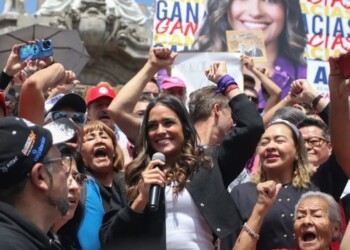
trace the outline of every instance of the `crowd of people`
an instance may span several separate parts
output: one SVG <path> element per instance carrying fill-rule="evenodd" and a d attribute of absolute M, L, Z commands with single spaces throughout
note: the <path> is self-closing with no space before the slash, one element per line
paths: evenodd
<path fill-rule="evenodd" d="M 350 80 L 344 78 L 337 64 L 337 58 L 330 58 L 329 99 L 318 95 L 306 79 L 296 79 L 291 84 L 286 95 L 265 69 L 256 67 L 252 58 L 242 55 L 241 63 L 252 75 L 244 75 L 244 89 L 240 89 L 234 78 L 226 73 L 226 62 L 214 62 L 203 73 L 213 84 L 186 94 L 187 82 L 170 74 L 156 79 L 160 72 L 169 71 L 177 54 L 166 48 L 152 48 L 145 64 L 136 75 L 117 91 L 109 83 L 103 82 L 91 87 L 84 97 L 76 93 L 75 86 L 79 83 L 74 73 L 50 57 L 33 61 L 20 61 L 18 52 L 21 45 L 14 45 L 6 65 L 0 76 L 0 249 L 165 249 L 343 249 L 350 245 L 350 229 L 346 229 L 350 214 L 350 196 L 343 194 L 350 175 L 350 118 L 348 98 L 350 94 Z M 255 79 L 259 80 L 269 96 L 263 109 L 258 104 L 261 97 L 255 89 Z M 22 88 L 14 93 L 13 83 Z"/>

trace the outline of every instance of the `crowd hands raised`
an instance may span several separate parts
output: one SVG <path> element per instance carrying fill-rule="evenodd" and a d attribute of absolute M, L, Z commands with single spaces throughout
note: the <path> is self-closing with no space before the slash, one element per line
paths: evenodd
<path fill-rule="evenodd" d="M 346 249 L 350 244 L 350 230 L 345 228 L 350 216 L 350 196 L 342 194 L 350 175 L 350 161 L 348 151 L 350 147 L 349 79 L 343 77 L 334 58 L 330 58 L 329 99 L 319 95 L 304 78 L 291 82 L 289 94 L 281 100 L 281 89 L 270 78 L 266 69 L 257 67 L 251 57 L 241 56 L 241 64 L 250 75 L 245 75 L 244 90 L 240 89 L 233 76 L 228 75 L 225 62 L 214 62 L 203 72 L 213 85 L 190 92 L 187 100 L 186 83 L 176 77 L 158 75 L 162 70 L 171 68 L 177 54 L 166 48 L 151 48 L 147 61 L 140 71 L 117 92 L 108 83 L 102 82 L 91 88 L 85 98 L 74 92 L 78 81 L 74 72 L 55 62 L 52 57 L 33 61 L 28 60 L 21 62 L 18 55 L 21 45 L 14 45 L 0 77 L 0 86 L 3 91 L 0 96 L 0 136 L 1 140 L 0 153 L 0 249 Z M 5 101 L 13 86 L 21 86 L 18 96 L 18 112 L 8 107 L 10 101 Z M 149 203 L 154 185 L 160 187 L 159 201 L 155 209 L 150 209 Z M 255 80 L 260 82 L 266 97 L 264 109 L 258 105 L 261 96 L 255 89 Z M 166 160 L 152 156 L 160 152 Z M 162 83 L 157 85 L 156 74 Z"/>

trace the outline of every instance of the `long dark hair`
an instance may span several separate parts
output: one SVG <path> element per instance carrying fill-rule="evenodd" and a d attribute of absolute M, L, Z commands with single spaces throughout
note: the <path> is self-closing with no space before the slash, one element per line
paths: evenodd
<path fill-rule="evenodd" d="M 131 163 L 126 166 L 125 171 L 125 178 L 129 200 L 134 200 L 138 194 L 138 184 L 141 179 L 141 174 L 150 160 L 150 158 L 155 152 L 150 144 L 148 134 L 148 123 L 150 111 L 156 106 L 164 106 L 175 112 L 179 119 L 182 125 L 184 138 L 184 146 L 183 144 L 181 155 L 175 167 L 167 173 L 167 179 L 171 181 L 175 181 L 179 184 L 174 189 L 174 193 L 177 194 L 185 187 L 186 182 L 196 171 L 200 165 L 201 159 L 204 157 L 200 157 L 201 153 L 197 144 L 197 134 L 184 105 L 176 98 L 170 95 L 166 95 L 153 100 L 148 106 L 146 110 L 141 128 L 141 132 L 136 146 L 137 156 Z"/>
<path fill-rule="evenodd" d="M 227 12 L 230 8 L 229 7 L 234 0 L 207 0 L 207 15 L 205 20 L 197 34 L 193 48 L 200 51 L 227 51 L 226 34 L 226 30 L 233 30 L 229 23 Z M 305 61 L 303 56 L 307 41 L 306 37 L 306 33 L 301 10 L 299 0 L 279 0 L 283 5 L 285 12 L 285 22 L 283 30 L 279 36 L 278 41 L 278 54 L 286 57 L 290 60 L 297 64 L 305 65 Z"/>

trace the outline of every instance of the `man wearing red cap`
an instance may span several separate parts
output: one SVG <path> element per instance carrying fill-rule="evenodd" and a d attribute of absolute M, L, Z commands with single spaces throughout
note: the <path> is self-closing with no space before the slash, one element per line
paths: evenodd
<path fill-rule="evenodd" d="M 115 129 L 114 121 L 108 116 L 107 111 L 108 106 L 116 95 L 114 90 L 107 82 L 101 82 L 95 86 L 91 88 L 86 97 L 87 110 L 88 120 L 99 120 L 103 122 L 113 130 Z"/>
<path fill-rule="evenodd" d="M 126 162 L 128 162 L 129 153 L 127 151 L 128 144 L 129 142 L 127 138 L 123 132 L 116 126 L 114 122 L 110 117 L 107 112 L 107 108 L 114 98 L 116 94 L 114 90 L 108 83 L 104 82 L 100 82 L 95 86 L 91 88 L 86 97 L 87 111 L 88 120 L 92 121 L 93 120 L 99 120 L 103 122 L 115 132 L 118 142 L 122 149 L 125 157 Z"/>

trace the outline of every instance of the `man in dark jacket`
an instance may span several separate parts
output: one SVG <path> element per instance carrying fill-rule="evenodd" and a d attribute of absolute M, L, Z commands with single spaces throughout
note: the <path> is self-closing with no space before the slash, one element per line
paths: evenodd
<path fill-rule="evenodd" d="M 67 177 L 70 172 L 72 157 L 61 155 L 55 144 L 70 140 L 73 134 L 67 133 L 56 133 L 59 127 L 52 126 L 48 129 L 37 126 L 26 120 L 13 117 L 0 118 L 0 240 L 0 248 L 5 250 L 10 249 L 60 249 L 47 235 L 53 224 L 62 216 L 66 214 L 69 205 L 68 198 Z"/>

